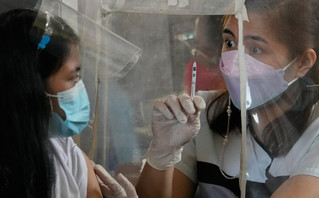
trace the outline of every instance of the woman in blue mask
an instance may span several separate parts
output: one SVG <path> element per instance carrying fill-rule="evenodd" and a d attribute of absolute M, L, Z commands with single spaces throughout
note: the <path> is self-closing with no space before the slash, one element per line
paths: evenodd
<path fill-rule="evenodd" d="M 0 14 L 0 42 L 1 70 L 0 74 L 1 80 L 1 109 L 4 114 L 1 124 L 3 126 L 0 147 L 1 156 L 0 169 L 0 196 L 17 197 L 101 197 L 107 193 L 112 196 L 115 192 L 114 188 L 125 191 L 113 178 L 105 173 L 102 174 L 102 193 L 91 162 L 85 154 L 73 141 L 71 136 L 78 134 L 88 125 L 90 111 L 88 96 L 84 85 L 79 76 L 81 66 L 78 47 L 79 39 L 70 26 L 65 23 L 61 18 L 54 16 L 49 13 L 37 12 L 24 9 L 17 9 Z M 122 176 L 123 185 L 131 184 Z M 98 167 L 97 173 L 105 171 L 102 167 Z M 118 192 L 118 198 L 126 198 Z"/>
<path fill-rule="evenodd" d="M 1 104 L 6 116 L 2 119 L 3 135 L 1 139 L 1 179 L 1 195 L 5 194 L 11 197 L 85 197 L 91 193 L 102 196 L 91 164 L 86 163 L 86 159 L 82 152 L 74 143 L 70 137 L 75 134 L 65 132 L 70 124 L 67 124 L 74 114 L 85 114 L 85 124 L 87 124 L 89 115 L 88 100 L 85 89 L 78 77 L 80 66 L 77 47 L 79 40 L 75 33 L 62 19 L 44 13 L 27 10 L 13 10 L 0 15 L 1 26 L 1 54 L 2 58 L 1 69 L 1 88 L 2 92 Z M 77 97 L 83 97 L 85 102 L 80 102 L 81 109 L 75 109 L 75 112 L 69 112 L 73 108 L 68 108 L 67 104 L 78 103 Z M 62 100 L 60 95 L 66 92 L 71 93 L 62 95 L 67 98 Z M 62 119 L 57 119 L 52 115 L 56 114 Z M 85 127 L 81 127 L 75 132 L 79 132 Z M 57 97 L 48 96 L 48 94 L 56 95 Z M 45 27 L 50 27 L 50 33 Z M 46 37 L 50 40 L 45 42 Z M 74 117 L 73 122 L 77 122 Z M 83 88 L 79 89 L 80 84 Z"/>
<path fill-rule="evenodd" d="M 319 130 L 318 109 L 317 105 L 319 97 L 319 77 L 317 56 L 319 47 L 318 37 L 319 27 L 319 2 L 315 0 L 304 1 L 290 0 L 246 0 L 249 22 L 243 22 L 243 40 L 245 48 L 245 65 L 247 72 L 247 110 L 247 133 L 246 146 L 247 150 L 246 191 L 246 197 L 271 197 L 275 198 L 284 197 L 298 197 L 307 198 L 319 196 L 319 152 Z M 240 197 L 239 174 L 240 176 L 241 124 L 238 51 L 239 32 L 238 23 L 236 16 L 225 16 L 223 26 L 223 38 L 222 57 L 220 63 L 220 67 L 229 92 L 199 92 L 192 100 L 188 95 L 170 96 L 164 100 L 158 100 L 154 105 L 152 127 L 154 137 L 146 153 L 147 161 L 136 188 L 140 197 L 193 197 L 197 186 L 201 197 L 228 198 Z"/>

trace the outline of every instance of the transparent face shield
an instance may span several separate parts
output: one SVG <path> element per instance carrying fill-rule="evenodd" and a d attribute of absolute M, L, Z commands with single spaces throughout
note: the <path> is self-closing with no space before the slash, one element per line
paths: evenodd
<path fill-rule="evenodd" d="M 90 118 L 89 127 L 85 129 L 90 133 L 94 127 L 94 120 L 96 112 L 96 107 L 98 102 L 100 87 L 104 85 L 107 80 L 118 80 L 124 77 L 134 66 L 140 57 L 142 51 L 139 47 L 124 39 L 77 11 L 61 1 L 42 0 L 37 7 L 40 12 L 34 23 L 34 30 L 31 30 L 31 34 L 41 34 L 38 46 L 39 50 L 45 50 L 46 52 L 58 57 L 63 56 L 63 52 L 58 51 L 59 45 L 64 42 L 68 45 L 72 43 L 78 45 L 79 55 L 81 68 L 80 73 L 80 77 L 83 81 L 86 87 L 90 101 Z"/>
<path fill-rule="evenodd" d="M 141 54 L 141 49 L 128 41 L 115 34 L 109 30 L 80 13 L 61 1 L 52 1 L 42 0 L 39 9 L 41 11 L 53 15 L 61 17 L 75 32 L 79 36 L 80 42 L 79 41 L 80 46 L 82 63 L 88 70 L 97 72 L 100 78 L 121 78 L 135 65 Z M 90 58 L 98 62 L 99 67 L 96 68 L 96 65 L 90 64 L 85 64 L 86 59 Z M 37 19 L 34 24 L 37 25 Z"/>
<path fill-rule="evenodd" d="M 301 6 L 302 2 L 291 2 L 284 6 L 275 2 L 257 2 L 246 1 L 249 21 L 243 23 L 243 44 L 246 52 L 242 55 L 244 68 L 240 67 L 240 55 L 238 43 L 240 37 L 238 33 L 238 20 L 233 16 L 226 20 L 223 33 L 224 44 L 220 67 L 224 77 L 233 107 L 232 114 L 240 113 L 243 120 L 243 111 L 246 110 L 247 122 L 247 147 L 247 168 L 252 165 L 252 160 L 256 154 L 256 146 L 251 146 L 257 143 L 271 158 L 268 165 L 264 167 L 266 179 L 265 186 L 260 188 L 269 189 L 269 196 L 282 184 L 287 180 L 293 171 L 286 163 L 296 164 L 304 148 L 312 144 L 317 133 L 311 129 L 318 117 L 318 109 L 317 105 L 318 99 L 318 66 L 316 46 L 308 43 L 317 43 L 316 37 L 309 37 L 311 31 L 306 27 L 300 27 L 311 23 L 316 30 L 316 21 L 308 21 L 309 17 L 319 19 L 316 11 L 308 10 L 308 16 L 296 17 L 299 13 L 290 12 L 289 9 L 297 10 L 295 6 Z M 247 197 L 259 188 L 253 185 L 254 171 L 247 169 Z"/>
<path fill-rule="evenodd" d="M 281 31 L 274 28 L 271 34 L 269 30 L 270 25 L 264 22 L 267 16 L 262 15 L 257 18 L 255 12 L 250 15 L 251 20 L 244 23 L 243 37 L 248 39 L 244 43 L 245 49 L 244 60 L 247 78 L 246 83 L 246 100 L 245 105 L 248 112 L 248 116 L 249 124 L 263 143 L 264 140 L 271 153 L 275 156 L 286 154 L 302 134 L 304 129 L 313 118 L 313 111 L 316 107 L 317 101 L 317 89 L 315 85 L 317 80 L 314 78 L 312 73 L 316 71 L 316 64 L 315 59 L 310 59 L 311 64 L 305 67 L 301 61 L 304 56 L 293 51 L 293 49 L 281 42 L 278 36 L 276 41 L 276 32 Z M 223 49 L 222 60 L 220 65 L 230 96 L 232 102 L 236 108 L 241 109 L 241 94 L 243 94 L 240 84 L 239 54 L 236 48 L 236 37 L 233 33 L 237 27 L 237 21 L 233 16 L 226 23 L 224 34 L 225 41 Z M 256 28 L 265 30 L 256 34 Z M 304 116 L 301 118 L 298 116 L 302 111 Z M 250 35 L 258 36 L 258 41 Z M 300 69 L 304 69 L 301 75 Z"/>

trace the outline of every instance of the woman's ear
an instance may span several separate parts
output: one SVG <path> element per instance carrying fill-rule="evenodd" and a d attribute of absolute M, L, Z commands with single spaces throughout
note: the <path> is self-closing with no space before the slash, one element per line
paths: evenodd
<path fill-rule="evenodd" d="M 316 61 L 317 57 L 316 53 L 313 49 L 309 48 L 303 54 L 301 58 L 299 67 L 296 74 L 298 78 L 300 78 L 306 75 L 307 72 L 312 68 Z"/>

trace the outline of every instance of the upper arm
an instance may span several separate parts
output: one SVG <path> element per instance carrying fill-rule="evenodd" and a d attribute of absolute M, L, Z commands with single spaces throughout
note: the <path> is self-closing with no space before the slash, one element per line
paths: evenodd
<path fill-rule="evenodd" d="M 318 198 L 319 196 L 319 178 L 314 176 L 306 175 L 298 175 L 290 178 L 286 181 L 275 191 L 271 197 L 272 198 Z"/>
<path fill-rule="evenodd" d="M 173 179 L 172 194 L 174 195 L 171 197 L 176 198 L 174 197 L 179 198 L 181 197 L 186 198 L 192 198 L 194 195 L 196 188 L 196 184 L 193 183 L 191 179 L 190 179 L 184 174 L 182 172 L 175 168 L 174 170 Z"/>
<path fill-rule="evenodd" d="M 100 197 L 102 198 L 102 194 L 96 177 L 93 167 L 93 166 L 90 160 L 86 154 L 82 151 L 83 154 L 86 161 L 88 172 L 87 190 L 87 198 L 96 198 Z"/>

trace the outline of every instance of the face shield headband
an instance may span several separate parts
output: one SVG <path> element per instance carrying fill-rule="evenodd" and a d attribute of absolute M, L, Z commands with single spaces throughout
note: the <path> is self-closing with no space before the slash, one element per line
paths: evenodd
<path fill-rule="evenodd" d="M 45 12 L 46 16 L 46 22 L 45 26 L 44 33 L 39 44 L 38 45 L 38 49 L 39 49 L 43 50 L 50 41 L 52 33 L 53 33 L 53 29 L 50 26 L 50 22 L 51 18 L 49 13 L 47 12 Z"/>

